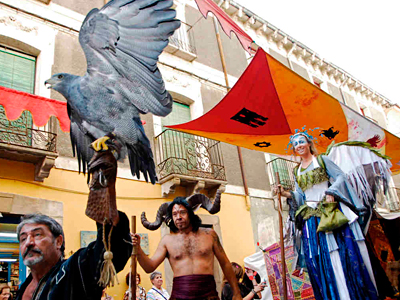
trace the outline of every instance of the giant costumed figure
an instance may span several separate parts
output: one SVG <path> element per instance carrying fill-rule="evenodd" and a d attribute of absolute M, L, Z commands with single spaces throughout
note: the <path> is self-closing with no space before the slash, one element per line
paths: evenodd
<path fill-rule="evenodd" d="M 290 192 L 281 189 L 282 195 L 292 199 L 291 209 L 295 211 L 296 226 L 301 237 L 298 245 L 300 264 L 305 262 L 310 278 L 316 299 L 378 299 L 373 273 L 365 244 L 364 237 L 357 219 L 365 210 L 363 204 L 339 167 L 332 162 L 329 158 L 323 155 L 318 156 L 313 141 L 313 137 L 306 132 L 299 132 L 291 137 L 291 144 L 295 153 L 301 157 L 300 166 L 294 169 L 295 183 L 295 190 Z"/>
<path fill-rule="evenodd" d="M 348 180 L 356 191 L 359 198 L 363 200 L 364 205 L 368 209 L 366 214 L 362 217 L 362 228 L 366 237 L 366 241 L 371 260 L 372 265 L 377 283 L 378 292 L 381 299 L 388 297 L 394 297 L 399 295 L 399 290 L 397 276 L 391 276 L 392 270 L 389 266 L 397 263 L 395 260 L 397 248 L 395 242 L 397 235 L 387 235 L 383 226 L 386 212 L 399 210 L 398 198 L 392 186 L 393 182 L 391 175 L 391 169 L 392 165 L 389 157 L 379 152 L 372 140 L 368 142 L 352 141 L 348 141 L 335 144 L 333 141 L 326 151 L 326 155 L 344 172 Z"/>

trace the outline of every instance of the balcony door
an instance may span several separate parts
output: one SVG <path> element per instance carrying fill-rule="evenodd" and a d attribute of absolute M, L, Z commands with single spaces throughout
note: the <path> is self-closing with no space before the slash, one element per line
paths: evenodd
<path fill-rule="evenodd" d="M 169 161 L 166 165 L 167 169 L 174 169 L 176 173 L 187 175 L 191 164 L 190 153 L 193 153 L 194 149 L 190 144 L 190 134 L 175 131 L 167 129 L 165 126 L 185 123 L 191 120 L 190 108 L 189 105 L 176 102 L 173 102 L 173 108 L 170 114 L 162 119 L 163 133 L 164 131 L 162 146 L 163 161 Z"/>
<path fill-rule="evenodd" d="M 0 85 L 9 88 L 30 93 L 34 93 L 35 76 L 36 58 L 19 52 L 3 48 L 0 48 Z M 4 108 L 0 104 L 0 142 L 9 143 L 24 146 L 32 146 L 32 117 L 29 111 L 25 111 L 21 114 L 20 118 L 14 121 L 9 121 L 6 117 Z"/>

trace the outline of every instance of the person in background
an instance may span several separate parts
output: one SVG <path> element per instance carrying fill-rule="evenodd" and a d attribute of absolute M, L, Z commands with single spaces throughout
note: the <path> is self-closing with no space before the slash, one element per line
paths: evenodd
<path fill-rule="evenodd" d="M 31 273 L 20 287 L 16 300 L 23 300 L 33 299 L 42 300 L 83 299 L 91 298 L 100 300 L 104 288 L 98 284 L 100 276 L 100 266 L 103 261 L 104 244 L 102 239 L 104 226 L 106 237 L 112 226 L 97 223 L 97 239 L 86 247 L 76 251 L 69 259 L 64 259 L 65 245 L 64 232 L 62 226 L 55 220 L 48 216 L 40 214 L 26 215 L 17 228 L 17 236 L 24 265 L 30 267 Z M 113 263 L 117 272 L 123 269 L 132 252 L 132 246 L 126 240 L 130 241 L 129 228 L 129 221 L 125 213 L 119 212 L 117 223 L 112 232 L 111 241 L 111 250 L 113 254 Z"/>
<path fill-rule="evenodd" d="M 168 293 L 162 286 L 163 281 L 161 272 L 155 271 L 150 275 L 150 279 L 151 281 L 153 286 L 152 287 L 147 293 L 146 300 L 168 300 L 170 297 Z"/>
<path fill-rule="evenodd" d="M 103 289 L 102 296 L 101 295 L 101 300 L 114 300 L 114 298 L 106 293 L 106 289 Z"/>
<path fill-rule="evenodd" d="M 9 286 L 5 283 L 0 283 L 0 300 L 7 300 L 11 299 L 11 290 Z"/>
<path fill-rule="evenodd" d="M 141 278 L 139 273 L 137 273 L 136 278 L 136 300 L 146 300 L 146 291 L 143 287 L 139 285 L 141 282 Z M 128 273 L 126 276 L 126 283 L 128 286 L 128 290 L 125 292 L 123 300 L 130 300 L 129 297 L 130 293 L 129 284 L 130 274 L 132 273 Z"/>
<path fill-rule="evenodd" d="M 242 282 L 246 287 L 250 289 L 250 290 L 255 288 L 256 286 L 260 284 L 264 286 L 266 285 L 266 282 L 261 282 L 261 279 L 257 272 L 251 269 L 247 268 L 245 268 L 245 273 Z M 262 298 L 261 292 L 258 292 L 257 294 L 260 299 Z"/>
<path fill-rule="evenodd" d="M 244 271 L 242 267 L 238 264 L 232 261 L 231 265 L 239 285 L 240 292 L 243 299 L 244 300 L 257 299 L 261 299 L 261 291 L 263 291 L 265 286 L 263 284 L 259 284 L 254 280 L 253 284 L 253 289 L 249 288 L 241 282 L 244 276 Z M 233 296 L 232 288 L 224 277 L 224 280 L 221 298 L 223 300 L 231 300 Z M 253 270 L 248 270 L 249 274 L 253 275 Z"/>

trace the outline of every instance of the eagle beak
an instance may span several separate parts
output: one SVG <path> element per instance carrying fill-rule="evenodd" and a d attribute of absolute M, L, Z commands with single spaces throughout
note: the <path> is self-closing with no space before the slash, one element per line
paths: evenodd
<path fill-rule="evenodd" d="M 44 84 L 45 84 L 45 85 L 48 89 L 52 88 L 52 86 L 54 83 L 52 79 L 51 78 L 47 80 L 46 80 Z"/>

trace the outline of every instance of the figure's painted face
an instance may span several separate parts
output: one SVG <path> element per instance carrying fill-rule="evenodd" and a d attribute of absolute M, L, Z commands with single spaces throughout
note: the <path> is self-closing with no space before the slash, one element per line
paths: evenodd
<path fill-rule="evenodd" d="M 184 206 L 179 204 L 175 204 L 172 210 L 172 215 L 175 226 L 179 229 L 177 230 L 183 230 L 189 227 L 190 226 L 190 222 L 189 215 L 187 210 Z"/>
<path fill-rule="evenodd" d="M 310 146 L 306 138 L 302 135 L 297 135 L 299 136 L 294 137 L 292 141 L 293 146 L 296 153 L 301 156 L 308 155 L 308 154 L 310 151 Z"/>

